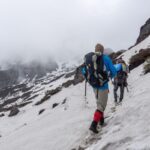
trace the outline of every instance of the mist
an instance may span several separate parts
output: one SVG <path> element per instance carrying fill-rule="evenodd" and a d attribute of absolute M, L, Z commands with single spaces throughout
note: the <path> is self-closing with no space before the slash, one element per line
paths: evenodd
<path fill-rule="evenodd" d="M 150 7 L 150 1 L 148 0 L 86 0 L 7 0 L 3 1 L 0 1 L 0 64 L 7 61 L 12 62 L 18 60 L 22 60 L 26 62 L 33 60 L 33 59 L 45 61 L 46 59 L 69 60 L 74 59 L 85 54 L 85 53 L 94 49 L 95 44 L 99 42 L 103 44 L 105 47 L 113 49 L 115 51 L 122 49 L 126 49 L 135 43 L 137 37 L 139 33 L 140 28 L 145 22 L 149 18 L 150 12 L 149 5 Z"/>

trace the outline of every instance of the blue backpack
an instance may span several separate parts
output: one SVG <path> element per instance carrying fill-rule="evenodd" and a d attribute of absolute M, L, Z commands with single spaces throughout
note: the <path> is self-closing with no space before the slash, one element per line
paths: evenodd
<path fill-rule="evenodd" d="M 85 77 L 87 82 L 93 87 L 97 88 L 102 86 L 109 81 L 107 72 L 106 67 L 104 64 L 103 55 L 101 53 L 97 53 L 91 52 L 87 54 L 86 54 L 84 58 L 85 72 L 86 72 Z"/>

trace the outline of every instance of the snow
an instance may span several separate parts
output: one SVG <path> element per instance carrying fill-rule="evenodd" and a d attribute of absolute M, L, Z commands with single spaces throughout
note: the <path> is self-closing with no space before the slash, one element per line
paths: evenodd
<path fill-rule="evenodd" d="M 93 90 L 88 84 L 87 91 L 87 98 L 88 104 L 86 104 L 84 94 L 84 82 L 75 86 L 71 86 L 68 88 L 63 88 L 61 92 L 53 96 L 47 101 L 40 105 L 36 106 L 32 104 L 21 108 L 21 112 L 17 116 L 9 118 L 7 116 L 0 118 L 0 150 L 70 150 L 78 146 L 87 134 L 89 126 L 92 120 L 93 114 L 95 110 L 96 106 L 94 94 Z M 102 128 L 101 135 L 101 139 L 90 146 L 86 149 L 89 150 L 150 150 L 150 112 L 149 114 L 150 106 L 150 74 L 142 75 L 143 64 L 135 69 L 131 72 L 128 79 L 129 87 L 129 93 L 125 92 L 125 97 L 121 106 L 117 106 L 115 113 L 110 109 L 114 107 L 113 98 L 113 88 L 110 84 L 110 91 L 108 105 L 105 113 L 107 126 Z M 147 39 L 135 47 L 123 54 L 124 55 L 124 59 L 129 60 L 130 57 L 135 54 L 135 50 L 140 50 L 141 48 L 145 48 L 149 46 L 150 36 Z M 73 78 L 66 79 L 63 77 L 57 81 L 52 83 L 55 88 L 64 82 Z M 46 90 L 52 89 L 53 87 L 48 87 L 51 85 L 39 85 L 38 89 L 39 88 Z M 33 101 L 37 101 L 44 95 L 43 91 L 39 91 L 40 96 Z M 52 108 L 53 103 L 59 103 L 58 107 Z M 41 109 L 46 109 L 41 115 L 38 114 Z M 66 98 L 66 103 L 62 105 L 62 103 Z"/>
<path fill-rule="evenodd" d="M 89 112 L 88 109 L 84 109 L 84 99 L 81 90 L 83 91 L 83 84 L 74 87 L 73 86 L 69 89 L 64 89 L 64 91 L 59 94 L 55 96 L 49 101 L 38 107 L 30 108 L 32 109 L 25 110 L 25 112 L 20 114 L 16 117 L 12 118 L 1 118 L 1 122 L 0 127 L 2 129 L 0 133 L 3 136 L 0 141 L 1 148 L 4 150 L 15 149 L 27 150 L 28 149 L 36 149 L 41 150 L 50 148 L 54 150 L 63 149 L 69 149 L 73 146 L 76 141 L 80 141 L 80 139 L 83 135 L 81 134 L 86 133 L 89 123 L 91 116 L 88 121 L 86 118 L 92 114 L 92 108 Z M 67 103 L 67 110 L 64 110 L 66 106 L 62 105 L 59 106 L 54 109 L 51 108 L 53 102 L 62 102 L 65 97 L 69 98 L 68 99 Z M 38 111 L 43 108 L 46 108 L 46 111 L 42 115 L 38 116 Z M 84 131 L 80 131 L 84 126 Z M 76 93 L 72 92 L 76 90 Z M 24 124 L 28 124 L 25 127 Z M 9 147 L 8 144 L 6 144 L 9 143 Z"/>
<path fill-rule="evenodd" d="M 143 150 L 150 149 L 150 125 L 149 127 L 150 121 L 150 116 L 149 112 L 150 108 L 150 100 L 149 102 L 150 95 L 149 90 L 150 92 L 150 86 L 149 88 L 150 80 L 150 75 L 148 74 L 144 76 L 140 76 L 139 74 L 142 70 L 142 66 L 140 66 L 133 71 L 128 80 L 129 80 L 130 86 L 130 93 L 126 93 L 122 106 L 118 106 L 116 111 L 112 116 L 114 117 L 109 121 L 109 125 L 102 131 L 105 133 L 102 137 L 102 138 L 103 139 L 96 144 L 91 146 L 88 150 L 106 149 L 125 150 L 127 149 L 132 150 Z"/>

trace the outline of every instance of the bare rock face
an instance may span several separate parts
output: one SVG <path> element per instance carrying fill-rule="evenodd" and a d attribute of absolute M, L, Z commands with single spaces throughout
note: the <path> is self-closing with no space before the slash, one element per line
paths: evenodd
<path fill-rule="evenodd" d="M 136 42 L 136 44 L 140 43 L 142 41 L 150 35 L 150 17 L 146 22 L 141 28 L 140 30 L 140 34 Z"/>
<path fill-rule="evenodd" d="M 16 115 L 20 112 L 18 108 L 15 106 L 14 105 L 11 109 L 10 114 L 7 116 L 11 117 Z"/>
<path fill-rule="evenodd" d="M 140 52 L 134 55 L 130 58 L 130 61 L 129 64 L 130 62 L 129 69 L 132 70 L 145 62 L 150 56 L 150 48 L 146 49 L 142 49 L 139 51 Z"/>
<path fill-rule="evenodd" d="M 82 66 L 81 64 L 76 70 L 76 75 L 75 73 L 73 85 L 76 85 L 84 81 L 85 80 L 83 75 L 82 74 L 81 70 Z"/>
<path fill-rule="evenodd" d="M 51 73 L 51 72 L 56 70 L 58 67 L 57 63 L 54 61 L 50 61 L 46 64 L 40 63 L 42 62 L 34 61 L 28 64 L 18 63 L 11 65 L 13 64 L 8 64 L 7 68 L 6 68 L 3 70 L 0 69 L 0 88 L 6 88 L 15 84 L 18 84 L 20 80 L 26 79 L 31 80 L 36 77 L 36 79 L 38 79 L 44 77 L 47 73 Z"/>

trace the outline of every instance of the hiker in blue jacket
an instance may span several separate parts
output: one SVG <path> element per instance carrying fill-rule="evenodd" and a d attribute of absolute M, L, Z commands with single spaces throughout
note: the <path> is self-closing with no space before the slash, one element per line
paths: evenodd
<path fill-rule="evenodd" d="M 124 88 L 127 87 L 127 79 L 129 71 L 128 67 L 125 62 L 125 61 L 120 58 L 120 60 L 119 58 L 114 66 L 115 67 L 117 72 L 117 76 L 114 78 L 114 83 L 113 81 L 114 87 L 114 97 L 115 103 L 116 105 L 121 103 L 123 99 L 124 95 Z M 117 92 L 118 88 L 120 88 L 120 92 L 119 101 L 118 100 Z"/>
<path fill-rule="evenodd" d="M 106 107 L 108 98 L 109 88 L 108 84 L 109 78 L 114 78 L 116 75 L 116 69 L 115 69 L 109 56 L 103 54 L 104 50 L 104 48 L 101 44 L 97 44 L 95 47 L 95 52 L 87 53 L 89 54 L 85 55 L 84 67 L 82 69 L 82 73 L 85 77 L 88 82 L 93 88 L 95 95 L 96 99 L 97 107 L 96 111 L 95 111 L 93 120 L 89 129 L 95 133 L 98 133 L 97 126 L 97 125 L 99 122 L 102 126 L 104 123 L 104 111 Z"/>

